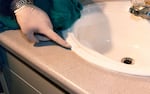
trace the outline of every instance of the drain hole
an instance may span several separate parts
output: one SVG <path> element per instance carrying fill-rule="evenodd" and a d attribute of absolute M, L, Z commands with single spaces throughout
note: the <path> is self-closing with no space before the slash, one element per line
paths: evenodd
<path fill-rule="evenodd" d="M 133 64 L 134 62 L 135 61 L 131 58 L 129 57 L 125 57 L 121 59 L 121 62 L 127 64 Z"/>

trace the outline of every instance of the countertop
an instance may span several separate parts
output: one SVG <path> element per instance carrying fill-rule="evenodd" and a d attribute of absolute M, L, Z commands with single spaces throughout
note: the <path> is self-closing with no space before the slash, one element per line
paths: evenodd
<path fill-rule="evenodd" d="M 27 64 L 34 68 L 45 76 L 53 80 L 53 81 L 61 86 L 70 92 L 74 94 L 125 94 L 150 94 L 150 78 L 148 77 L 137 76 L 116 72 L 99 67 L 84 60 L 77 55 L 72 51 L 71 50 L 67 50 L 58 46 L 56 46 L 34 47 L 32 43 L 30 43 L 24 38 L 23 37 L 19 31 L 20 30 L 17 30 L 13 31 L 5 31 L 4 33 L 0 33 L 0 41 L 1 45 L 10 51 L 14 53 L 22 59 L 26 61 Z"/>
<path fill-rule="evenodd" d="M 81 58 L 72 51 L 71 50 L 67 50 L 58 46 L 56 46 L 34 47 L 33 44 L 28 42 L 23 36 L 20 32 L 19 30 L 9 30 L 11 31 L 6 31 L 2 33 L 0 33 L 0 45 L 1 45 L 14 54 L 23 60 L 26 61 L 27 64 L 32 67 L 36 70 L 41 73 L 46 77 L 50 79 L 73 94 L 150 94 L 150 77 L 145 77 L 133 75 L 130 75 L 122 73 L 116 72 L 100 67 L 97 66 L 88 62 Z M 84 4 L 89 3 L 93 2 L 91 0 L 87 0 L 88 1 Z M 86 0 L 81 0 L 81 1 L 85 1 Z M 94 0 L 97 1 L 101 1 L 99 0 Z"/>

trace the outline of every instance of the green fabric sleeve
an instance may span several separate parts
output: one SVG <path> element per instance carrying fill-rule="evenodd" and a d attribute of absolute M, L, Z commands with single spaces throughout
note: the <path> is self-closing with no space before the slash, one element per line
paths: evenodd
<path fill-rule="evenodd" d="M 79 2 L 78 0 L 34 0 L 34 4 L 45 11 L 47 13 L 51 20 L 55 31 L 57 32 L 68 28 L 79 18 L 80 18 L 80 11 L 82 10 L 82 6 Z M 19 28 L 19 27 L 15 20 L 9 19 L 9 17 L 4 17 L 0 16 L 0 22 L 4 23 L 8 28 L 10 27 L 11 29 L 11 27 L 15 28 Z M 7 22 L 6 20 L 7 18 Z"/>

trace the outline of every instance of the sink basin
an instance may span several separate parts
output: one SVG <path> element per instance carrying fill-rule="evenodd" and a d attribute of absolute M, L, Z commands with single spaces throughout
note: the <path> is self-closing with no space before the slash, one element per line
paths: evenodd
<path fill-rule="evenodd" d="M 140 17 L 133 16 L 133 15 L 129 13 L 129 9 L 131 5 L 131 1 L 108 1 L 106 2 L 101 2 L 88 5 L 85 6 L 82 12 L 82 16 L 81 17 L 72 27 L 67 30 L 63 31 L 63 35 L 68 42 L 72 45 L 72 50 L 78 55 L 89 62 L 90 63 L 103 68 L 118 72 L 142 76 L 150 76 L 150 58 L 149 60 L 150 52 L 150 22 L 147 20 Z"/>

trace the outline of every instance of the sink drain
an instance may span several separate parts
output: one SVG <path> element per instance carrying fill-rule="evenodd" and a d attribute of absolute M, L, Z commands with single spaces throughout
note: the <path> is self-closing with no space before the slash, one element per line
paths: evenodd
<path fill-rule="evenodd" d="M 121 59 L 121 62 L 127 64 L 133 64 L 134 63 L 134 59 L 129 57 L 125 57 Z"/>

